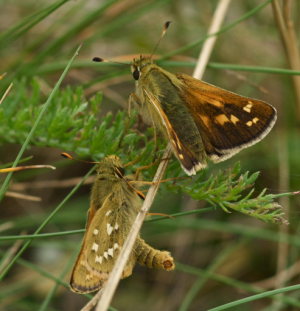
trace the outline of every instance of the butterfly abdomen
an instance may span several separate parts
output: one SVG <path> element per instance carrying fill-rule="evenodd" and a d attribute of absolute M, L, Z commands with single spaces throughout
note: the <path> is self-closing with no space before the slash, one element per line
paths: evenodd
<path fill-rule="evenodd" d="M 169 271 L 170 270 L 174 270 L 175 266 L 174 260 L 170 253 L 166 251 L 162 251 L 155 249 L 149 245 L 142 239 L 139 237 L 136 242 L 135 250 L 136 260 L 138 263 L 149 268 L 158 268 Z"/>

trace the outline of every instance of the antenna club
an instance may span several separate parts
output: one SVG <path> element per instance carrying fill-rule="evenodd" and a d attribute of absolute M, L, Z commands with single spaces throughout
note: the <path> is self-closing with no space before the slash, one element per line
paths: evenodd
<path fill-rule="evenodd" d="M 105 60 L 99 57 L 94 57 L 92 60 L 92 61 L 97 62 L 102 62 Z"/>
<path fill-rule="evenodd" d="M 62 152 L 60 155 L 65 158 L 72 159 L 73 159 L 73 157 L 67 153 L 66 152 Z"/>
<path fill-rule="evenodd" d="M 167 30 L 169 27 L 171 23 L 171 21 L 167 21 L 167 23 L 166 21 L 164 26 L 165 30 Z"/>

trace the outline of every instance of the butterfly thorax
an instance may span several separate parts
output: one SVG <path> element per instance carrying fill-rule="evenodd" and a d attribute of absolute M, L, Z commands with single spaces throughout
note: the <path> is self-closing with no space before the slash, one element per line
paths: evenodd
<path fill-rule="evenodd" d="M 103 202 L 106 198 L 106 194 L 111 192 L 118 184 L 126 183 L 123 176 L 124 174 L 124 170 L 120 160 L 117 156 L 112 155 L 105 158 L 98 164 L 97 171 L 96 179 L 93 186 L 92 190 L 91 199 L 94 203 L 96 210 L 102 206 Z M 129 187 L 124 187 L 127 188 Z"/>

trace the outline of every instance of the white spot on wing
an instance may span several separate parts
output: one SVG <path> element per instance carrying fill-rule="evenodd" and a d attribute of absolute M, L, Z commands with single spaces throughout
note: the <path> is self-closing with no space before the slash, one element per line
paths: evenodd
<path fill-rule="evenodd" d="M 93 243 L 92 247 L 92 251 L 98 252 L 97 251 L 99 247 L 100 246 L 96 243 Z"/>
<path fill-rule="evenodd" d="M 112 211 L 110 210 L 108 210 L 105 215 L 105 216 L 109 216 L 110 215 Z"/>
<path fill-rule="evenodd" d="M 86 274 L 86 281 L 88 281 L 92 278 L 91 274 Z"/>
<path fill-rule="evenodd" d="M 108 259 L 108 253 L 105 251 L 103 255 L 105 259 Z"/>
<path fill-rule="evenodd" d="M 109 236 L 112 232 L 113 230 L 113 228 L 108 222 L 107 224 L 107 232 Z"/>
<path fill-rule="evenodd" d="M 114 243 L 114 248 L 115 250 L 119 248 L 119 247 L 118 243 Z"/>
<path fill-rule="evenodd" d="M 94 228 L 93 235 L 97 235 L 99 232 L 99 230 L 95 229 Z"/>
<path fill-rule="evenodd" d="M 239 120 L 237 117 L 231 114 L 230 117 L 230 121 L 234 124 L 236 124 Z"/>
<path fill-rule="evenodd" d="M 118 223 L 116 223 L 114 229 L 117 230 L 118 230 L 119 226 Z"/>
<path fill-rule="evenodd" d="M 98 263 L 102 264 L 103 258 L 102 256 L 96 256 L 95 261 L 95 263 L 99 262 Z"/>
<path fill-rule="evenodd" d="M 249 100 L 247 105 L 243 107 L 243 110 L 249 113 L 251 112 L 251 109 L 253 105 L 251 101 L 250 102 Z"/>
<path fill-rule="evenodd" d="M 108 253 L 109 256 L 113 257 L 113 248 L 109 248 L 107 253 Z"/>

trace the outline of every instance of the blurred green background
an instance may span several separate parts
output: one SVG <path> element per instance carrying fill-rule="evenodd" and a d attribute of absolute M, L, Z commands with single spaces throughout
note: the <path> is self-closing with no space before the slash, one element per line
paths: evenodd
<path fill-rule="evenodd" d="M 217 5 L 217 1 L 150 0 L 70 1 L 0 1 L 0 99 L 12 82 L 9 94 L 4 97 L 0 107 L 0 165 L 10 165 L 14 160 L 61 74 L 78 46 L 82 45 L 79 53 L 32 136 L 22 158 L 33 156 L 26 164 L 51 164 L 57 167 L 56 171 L 26 171 L 13 174 L 8 191 L 1 202 L 1 237 L 23 234 L 32 234 L 90 169 L 89 165 L 61 159 L 59 152 L 66 151 L 86 159 L 99 159 L 107 154 L 118 153 L 125 163 L 141 155 L 141 163 L 145 163 L 154 148 L 153 132 L 145 127 L 136 115 L 131 119 L 127 116 L 127 99 L 135 87 L 128 65 L 93 63 L 91 58 L 98 56 L 107 59 L 127 62 L 140 53 L 151 53 L 158 39 L 164 22 L 168 20 L 173 22 L 156 53 L 162 55 L 175 54 L 160 63 L 166 70 L 191 74 Z M 290 222 L 289 226 L 270 225 L 236 212 L 226 213 L 218 208 L 199 214 L 147 223 L 143 225 L 142 235 L 153 247 L 171 251 L 177 263 L 177 269 L 172 272 L 155 271 L 137 266 L 132 276 L 121 281 L 111 306 L 118 310 L 205 310 L 267 290 L 299 283 L 299 195 L 279 199 Z M 278 109 L 278 120 L 273 130 L 262 142 L 244 151 L 224 163 L 209 166 L 201 176 L 207 179 L 212 173 L 233 167 L 240 160 L 242 171 L 261 172 L 256 184 L 257 194 L 265 187 L 270 194 L 300 190 L 299 138 L 300 98 L 299 76 L 297 81 L 288 69 L 299 69 L 300 4 L 296 1 L 285 1 L 283 7 L 280 1 L 253 1 L 232 0 L 224 22 L 225 29 L 218 37 L 203 80 L 243 95 L 264 100 Z M 1 240 L 0 285 L 0 310 L 78 310 L 87 303 L 89 298 L 73 293 L 59 281 L 67 282 L 83 235 L 82 230 L 76 234 L 35 239 L 4 277 L 5 268 L 26 240 Z M 83 229 L 89 203 L 90 179 L 89 183 L 78 190 L 41 232 L 46 233 Z M 210 206 L 202 201 L 195 201 L 179 191 L 175 192 L 162 185 L 151 211 L 171 214 Z M 300 310 L 299 291 L 293 291 L 282 297 L 261 299 L 229 310 Z M 283 28 L 284 40 L 279 25 L 281 15 L 284 24 L 293 20 L 292 26 Z M 181 175 L 178 163 L 172 159 L 171 169 Z M 14 192 L 34 197 L 14 198 Z M 274 14 L 274 6 L 279 3 L 280 16 Z M 156 171 L 154 167 L 145 175 L 146 180 Z M 165 142 L 158 140 L 158 149 L 163 149 Z M 1 174 L 1 184 L 5 179 L 5 175 Z"/>

